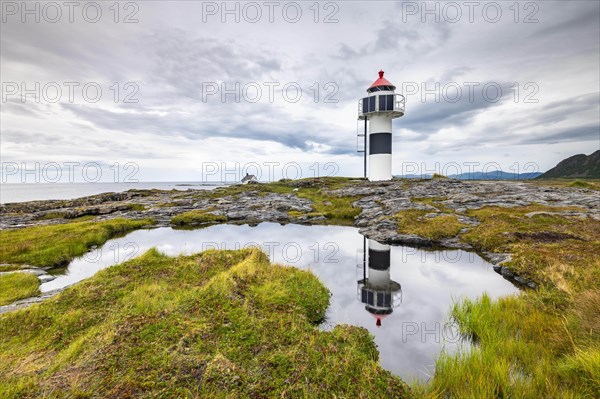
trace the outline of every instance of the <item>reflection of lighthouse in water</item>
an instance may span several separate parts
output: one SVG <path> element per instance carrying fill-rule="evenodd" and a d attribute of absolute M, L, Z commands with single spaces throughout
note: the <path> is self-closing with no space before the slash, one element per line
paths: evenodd
<path fill-rule="evenodd" d="M 399 306 L 402 300 L 402 293 L 400 283 L 391 280 L 390 271 L 391 249 L 389 245 L 385 245 L 369 239 L 368 242 L 368 248 L 363 248 L 364 252 L 363 261 L 363 278 L 358 281 L 359 300 L 365 304 L 365 309 L 375 317 L 377 327 L 381 326 L 382 319 L 390 315 L 395 307 Z"/>

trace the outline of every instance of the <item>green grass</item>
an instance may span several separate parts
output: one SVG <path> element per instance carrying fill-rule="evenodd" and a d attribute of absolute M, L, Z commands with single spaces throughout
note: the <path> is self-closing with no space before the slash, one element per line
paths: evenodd
<path fill-rule="evenodd" d="M 431 218 L 424 216 L 431 211 L 419 210 L 405 210 L 397 213 L 394 217 L 399 226 L 398 231 L 402 233 L 410 234 L 414 234 L 435 240 L 456 236 L 466 225 L 458 221 L 455 215 L 445 214 Z"/>
<path fill-rule="evenodd" d="M 466 336 L 473 337 L 478 344 L 472 350 L 455 355 L 441 355 L 437 362 L 435 376 L 430 386 L 416 389 L 423 397 L 532 398 L 595 398 L 600 389 L 600 346 L 598 342 L 581 336 L 573 335 L 576 331 L 562 315 L 545 312 L 530 302 L 535 300 L 535 294 L 528 293 L 495 301 L 484 295 L 481 299 L 473 301 L 467 300 L 455 305 L 452 313 Z"/>
<path fill-rule="evenodd" d="M 86 215 L 73 218 L 68 217 L 66 213 L 58 211 L 54 211 L 52 212 L 48 212 L 37 220 L 44 220 L 65 219 L 69 219 L 70 222 L 83 221 L 93 220 L 95 216 L 91 215 Z M 145 208 L 141 204 L 139 208 L 138 205 L 140 204 L 131 204 L 130 209 L 133 210 L 144 210 Z"/>
<path fill-rule="evenodd" d="M 319 330 L 314 324 L 323 318 L 329 299 L 329 293 L 313 274 L 293 268 L 269 264 L 266 254 L 252 249 L 237 251 L 209 251 L 196 255 L 171 258 L 152 250 L 139 258 L 104 270 L 47 301 L 23 310 L 0 316 L 0 397 L 8 399 L 31 397 L 58 398 L 123 398 L 127 397 L 198 398 L 402 398 L 409 396 L 407 389 L 400 379 L 383 370 L 377 363 L 378 352 L 367 331 L 358 327 L 338 326 L 329 332 Z"/>
<path fill-rule="evenodd" d="M 16 272 L 0 275 L 0 306 L 6 305 L 18 300 L 38 295 L 40 282 L 35 274 Z"/>
<path fill-rule="evenodd" d="M 453 213 L 453 210 L 441 202 L 447 200 L 447 197 L 435 196 L 433 197 L 414 197 L 410 199 L 412 203 L 413 202 L 421 203 L 429 205 L 435 208 L 441 212 L 448 213 Z"/>
<path fill-rule="evenodd" d="M 142 211 L 146 210 L 146 206 L 142 204 L 132 203 L 133 204 L 128 204 L 128 209 L 132 211 Z"/>
<path fill-rule="evenodd" d="M 338 197 L 324 194 L 322 189 L 304 189 L 297 193 L 298 197 L 310 199 L 313 203 L 312 205 L 314 212 L 308 213 L 308 217 L 320 216 L 324 216 L 326 220 L 325 224 L 348 225 L 352 225 L 355 217 L 361 212 L 361 208 L 355 208 L 351 205 L 361 197 Z"/>
<path fill-rule="evenodd" d="M 194 210 L 179 214 L 175 216 L 171 219 L 171 223 L 175 225 L 194 225 L 210 223 L 218 223 L 227 221 L 227 217 L 223 215 L 214 214 L 204 210 Z"/>
<path fill-rule="evenodd" d="M 109 239 L 152 223 L 150 219 L 136 220 L 128 220 L 120 218 L 101 222 L 87 221 L 48 226 L 40 226 L 11 230 L 0 231 L 0 263 L 27 264 L 43 267 L 48 267 L 64 265 L 75 257 L 82 255 L 95 245 L 101 245 Z"/>
<path fill-rule="evenodd" d="M 296 219 L 301 217 L 305 214 L 303 212 L 292 210 L 287 212 L 289 217 L 293 219 Z"/>
<path fill-rule="evenodd" d="M 546 283 L 571 295 L 588 288 L 597 287 L 597 281 L 600 281 L 600 231 L 597 221 L 591 219 L 569 218 L 551 213 L 566 210 L 577 210 L 577 208 L 563 208 L 535 205 L 515 208 L 488 207 L 468 212 L 468 215 L 476 217 L 482 224 L 469 230 L 461 238 L 480 250 L 495 252 L 508 252 L 513 254 L 513 260 L 507 265 L 517 273 L 541 283 Z M 532 212 L 543 212 L 538 214 Z"/>
<path fill-rule="evenodd" d="M 182 205 L 176 202 L 167 202 L 165 203 L 161 203 L 157 205 L 158 207 L 163 208 L 176 207 Z"/>
<path fill-rule="evenodd" d="M 596 190 L 600 190 L 600 186 L 598 183 L 585 181 L 577 180 L 569 184 L 569 187 L 582 188 L 584 188 Z"/>
<path fill-rule="evenodd" d="M 40 220 L 45 220 L 60 219 L 64 219 L 65 217 L 65 213 L 63 212 L 56 211 L 54 212 L 49 212 L 40 217 Z"/>
<path fill-rule="evenodd" d="M 522 292 L 517 296 L 492 301 L 486 295 L 476 300 L 467 300 L 456 303 L 452 310 L 452 315 L 464 336 L 478 343 L 469 351 L 453 355 L 443 354 L 437 359 L 435 374 L 429 385 L 418 384 L 414 387 L 416 396 L 430 398 L 450 397 L 557 398 L 595 398 L 600 389 L 600 237 L 597 221 L 590 218 L 570 218 L 554 213 L 578 209 L 532 205 L 512 208 L 490 207 L 467 211 L 468 215 L 477 218 L 481 223 L 459 237 L 481 251 L 513 253 L 512 261 L 505 263 L 512 270 L 539 283 L 541 288 Z M 438 226 L 442 232 L 445 226 Z"/>
<path fill-rule="evenodd" d="M 584 188 L 594 190 L 600 190 L 600 180 L 596 179 L 538 179 L 532 180 L 528 180 L 524 181 L 528 184 L 531 184 L 539 186 L 545 186 L 561 188 L 567 187 L 580 188 Z"/>
<path fill-rule="evenodd" d="M 0 265 L 0 272 L 4 272 L 20 270 L 27 267 L 22 265 L 6 264 L 2 265 Z"/>

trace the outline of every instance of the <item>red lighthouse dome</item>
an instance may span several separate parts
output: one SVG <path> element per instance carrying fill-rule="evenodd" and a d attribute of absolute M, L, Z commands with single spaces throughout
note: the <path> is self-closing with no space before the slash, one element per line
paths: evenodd
<path fill-rule="evenodd" d="M 396 87 L 384 77 L 384 71 L 380 69 L 379 73 L 379 77 L 367 90 L 367 92 L 380 91 L 384 90 L 389 91 L 393 91 L 397 88 Z"/>

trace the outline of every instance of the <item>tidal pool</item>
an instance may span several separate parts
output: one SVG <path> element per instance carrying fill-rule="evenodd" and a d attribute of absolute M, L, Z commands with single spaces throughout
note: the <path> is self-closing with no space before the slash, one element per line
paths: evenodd
<path fill-rule="evenodd" d="M 469 344 L 463 341 L 457 331 L 456 326 L 449 322 L 449 314 L 452 303 L 462 298 L 476 298 L 486 292 L 492 298 L 515 294 L 519 290 L 492 270 L 492 266 L 476 254 L 458 250 L 430 251 L 401 246 L 387 246 L 365 239 L 354 227 L 324 226 L 282 225 L 275 223 L 262 223 L 256 226 L 242 225 L 218 225 L 196 230 L 177 230 L 170 228 L 161 228 L 135 231 L 123 237 L 110 240 L 103 245 L 72 261 L 67 268 L 49 271 L 58 278 L 41 285 L 42 292 L 62 288 L 94 275 L 97 271 L 140 255 L 152 247 L 170 256 L 195 253 L 208 249 L 236 249 L 259 245 L 269 256 L 271 261 L 310 270 L 316 274 L 332 293 L 330 305 L 321 328 L 328 329 L 342 323 L 365 327 L 374 337 L 380 353 L 380 364 L 409 383 L 412 379 L 425 380 L 433 374 L 435 361 L 442 351 L 452 353 L 461 348 L 468 348 Z"/>

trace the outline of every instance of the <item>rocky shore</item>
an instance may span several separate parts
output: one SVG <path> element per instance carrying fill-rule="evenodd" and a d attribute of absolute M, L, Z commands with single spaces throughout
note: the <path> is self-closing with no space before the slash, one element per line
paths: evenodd
<path fill-rule="evenodd" d="M 320 188 L 319 192 L 329 198 L 357 198 L 351 205 L 360 210 L 353 223 L 367 237 L 383 243 L 423 247 L 473 250 L 470 245 L 460 240 L 458 236 L 436 240 L 418 235 L 399 233 L 398 222 L 392 217 L 399 212 L 410 210 L 427 211 L 426 218 L 434 218 L 451 212 L 465 227 L 479 225 L 478 220 L 468 215 L 468 211 L 488 206 L 509 207 L 521 207 L 533 204 L 557 207 L 557 212 L 542 212 L 573 218 L 591 218 L 600 221 L 600 193 L 594 190 L 571 188 L 556 188 L 515 181 L 479 181 L 471 182 L 449 179 L 403 180 L 375 183 L 359 179 L 349 179 L 339 188 L 322 187 L 319 178 L 289 182 L 292 192 L 280 193 L 261 189 L 262 184 L 232 188 L 228 187 L 211 190 L 164 191 L 156 190 L 132 190 L 121 193 L 107 193 L 71 200 L 37 201 L 0 205 L 0 229 L 12 229 L 40 225 L 66 223 L 85 216 L 100 220 L 119 218 L 139 219 L 152 218 L 158 227 L 170 226 L 174 216 L 191 211 L 202 211 L 225 218 L 228 223 L 254 223 L 267 222 L 311 224 L 327 224 L 327 217 L 314 212 L 313 200 L 299 196 L 304 190 Z M 483 253 L 504 277 L 525 286 L 535 287 L 535 283 L 517 276 L 501 264 L 511 258 L 509 254 Z M 435 207 L 422 199 L 436 199 Z M 532 211 L 531 217 L 541 213 Z"/>

